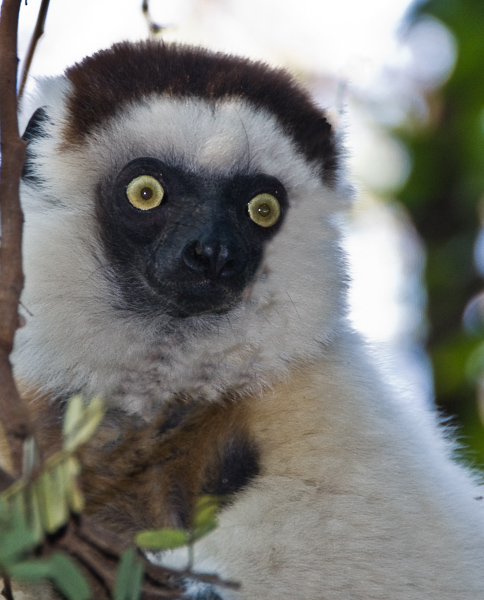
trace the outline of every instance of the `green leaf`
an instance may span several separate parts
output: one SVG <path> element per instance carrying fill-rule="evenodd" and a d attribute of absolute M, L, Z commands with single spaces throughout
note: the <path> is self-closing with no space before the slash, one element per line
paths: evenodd
<path fill-rule="evenodd" d="M 135 552 L 133 548 L 128 548 L 123 554 L 119 563 L 116 579 L 116 582 L 114 592 L 114 600 L 125 600 L 126 596 L 126 590 L 129 585 L 132 570 L 135 557 Z"/>
<path fill-rule="evenodd" d="M 179 548 L 187 544 L 190 538 L 188 533 L 179 529 L 164 528 L 159 530 L 152 530 L 144 531 L 138 534 L 135 539 L 135 543 L 139 546 L 145 548 L 163 550 Z"/>
<path fill-rule="evenodd" d="M 80 394 L 72 397 L 68 400 L 63 422 L 63 434 L 67 441 L 75 432 L 82 420 L 84 407 L 84 403 Z"/>
<path fill-rule="evenodd" d="M 81 468 L 80 462 L 73 456 L 71 456 L 66 463 L 64 467 L 67 473 L 68 483 L 67 495 L 69 507 L 73 513 L 77 514 L 81 513 L 84 508 L 85 503 L 83 494 L 77 483 L 77 476 L 80 474 Z"/>
<path fill-rule="evenodd" d="M 35 547 L 38 542 L 36 535 L 29 528 L 26 517 L 26 506 L 25 490 L 21 488 L 5 503 L 7 507 L 5 515 L 9 515 L 9 519 L 3 523 L 3 530 L 0 539 L 0 563 L 5 566 L 22 558 L 24 554 Z"/>
<path fill-rule="evenodd" d="M 27 525 L 26 494 L 25 489 L 19 489 L 10 499 L 9 506 L 10 504 L 10 527 L 13 527 L 17 529 L 27 529 Z"/>
<path fill-rule="evenodd" d="M 10 513 L 7 502 L 0 495 L 0 527 L 4 527 L 10 520 Z"/>
<path fill-rule="evenodd" d="M 126 600 L 137 600 L 141 597 L 142 585 L 144 574 L 144 569 L 141 561 L 137 560 L 132 570 L 130 583 L 128 590 L 127 588 Z"/>
<path fill-rule="evenodd" d="M 74 564 L 71 559 L 64 555 L 59 553 L 55 553 L 47 559 L 39 560 L 29 559 L 11 566 L 8 571 L 10 576 L 17 580 L 30 583 L 34 583 L 41 580 L 50 579 L 67 600 L 89 600 L 91 596 L 90 588 L 81 572 Z"/>
<path fill-rule="evenodd" d="M 62 470 L 61 465 L 56 468 L 43 472 L 34 485 L 35 491 L 39 500 L 42 523 L 45 531 L 49 533 L 53 533 L 66 523 L 69 517 L 65 487 L 62 473 L 57 473 Z"/>
<path fill-rule="evenodd" d="M 50 571 L 50 578 L 61 593 L 69 600 L 89 600 L 91 597 L 91 592 L 89 586 L 81 572 L 69 557 L 63 554 L 57 553 L 51 556 L 47 561 Z"/>
<path fill-rule="evenodd" d="M 216 521 L 213 522 L 208 524 L 202 527 L 199 527 L 194 530 L 192 534 L 191 541 L 192 542 L 194 542 L 205 536 L 212 531 L 216 529 L 218 525 Z"/>
<path fill-rule="evenodd" d="M 195 507 L 193 522 L 193 530 L 187 532 L 183 530 L 166 528 L 158 530 L 150 530 L 139 533 L 134 540 L 139 547 L 161 550 L 175 549 L 181 547 L 197 540 L 206 535 L 217 527 L 216 515 L 219 507 L 219 502 L 217 498 L 209 495 L 205 495 L 200 498 Z"/>
<path fill-rule="evenodd" d="M 123 554 L 120 561 L 117 574 L 113 600 L 138 600 L 141 593 L 141 587 L 143 576 L 143 566 L 140 560 L 138 559 L 134 548 L 128 548 Z"/>
<path fill-rule="evenodd" d="M 105 413 L 105 408 L 103 402 L 99 397 L 92 399 L 88 405 L 84 406 L 82 400 L 78 395 L 71 399 L 72 403 L 72 408 L 66 412 L 66 418 L 64 428 L 65 443 L 64 446 L 67 451 L 72 451 L 82 444 L 89 440 L 103 418 Z"/>
<path fill-rule="evenodd" d="M 8 568 L 8 572 L 11 577 L 16 580 L 31 583 L 50 578 L 50 568 L 46 561 L 30 559 L 15 564 Z"/>
<path fill-rule="evenodd" d="M 3 532 L 0 538 L 0 564 L 5 567 L 10 568 L 9 565 L 21 559 L 24 554 L 35 547 L 37 545 L 37 541 L 35 537 L 27 528 L 22 527 L 20 528 L 13 528 L 9 531 Z"/>
<path fill-rule="evenodd" d="M 44 530 L 42 525 L 41 512 L 39 501 L 36 491 L 32 485 L 26 490 L 27 498 L 27 515 L 28 527 L 33 536 L 36 541 L 36 544 L 40 544 L 44 537 Z"/>
<path fill-rule="evenodd" d="M 195 512 L 193 522 L 194 529 L 204 528 L 216 524 L 216 515 L 219 508 L 219 502 L 214 496 L 206 495 L 199 499 L 195 507 Z"/>

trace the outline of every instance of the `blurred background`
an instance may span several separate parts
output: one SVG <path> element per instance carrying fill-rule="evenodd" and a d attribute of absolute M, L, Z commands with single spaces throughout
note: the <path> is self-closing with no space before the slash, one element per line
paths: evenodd
<path fill-rule="evenodd" d="M 484 470 L 484 228 L 484 3 L 480 0 L 435 0 L 416 2 L 409 0 L 337 0 L 152 0 L 144 12 L 141 0 L 51 0 L 45 30 L 30 72 L 35 76 L 58 74 L 75 61 L 116 41 L 143 39 L 151 35 L 171 41 L 181 41 L 252 57 L 290 70 L 305 84 L 318 104 L 327 109 L 334 126 L 344 133 L 349 150 L 348 169 L 359 195 L 347 224 L 347 241 L 353 280 L 351 301 L 353 323 L 371 341 L 382 368 L 390 373 L 408 402 L 436 403 L 443 416 L 456 426 L 463 448 L 460 458 Z M 41 0 L 31 0 L 21 8 L 19 50 L 20 59 L 25 56 Z M 30 78 L 27 91 L 34 85 Z"/>

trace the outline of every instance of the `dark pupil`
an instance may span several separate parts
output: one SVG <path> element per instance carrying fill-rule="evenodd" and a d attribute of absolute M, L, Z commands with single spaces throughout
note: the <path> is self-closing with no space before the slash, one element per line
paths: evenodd
<path fill-rule="evenodd" d="M 265 204 L 261 204 L 258 209 L 259 214 L 263 217 L 267 217 L 268 216 L 270 212 L 270 208 L 269 205 L 264 203 Z"/>
<path fill-rule="evenodd" d="M 141 190 L 140 195 L 143 200 L 149 200 L 151 199 L 153 195 L 153 191 L 151 188 L 147 187 L 146 187 Z"/>

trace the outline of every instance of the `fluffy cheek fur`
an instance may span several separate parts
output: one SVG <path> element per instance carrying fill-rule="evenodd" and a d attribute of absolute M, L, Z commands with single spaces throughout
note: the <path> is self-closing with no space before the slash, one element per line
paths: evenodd
<path fill-rule="evenodd" d="M 228 390 L 235 394 L 253 392 L 283 375 L 290 362 L 319 355 L 345 308 L 341 306 L 342 270 L 339 256 L 339 237 L 332 213 L 344 204 L 338 194 L 325 186 L 279 129 L 274 118 L 241 102 L 227 101 L 214 104 L 153 98 L 150 105 L 136 104 L 123 111 L 102 130 L 98 130 L 83 148 L 60 148 L 60 124 L 50 122 L 45 136 L 34 147 L 43 184 L 36 188 L 26 186 L 24 192 L 26 215 L 25 253 L 26 286 L 22 301 L 29 313 L 27 327 L 18 334 L 15 356 L 17 375 L 26 382 L 42 382 L 45 391 L 82 391 L 88 395 L 100 393 L 130 411 L 146 411 L 178 392 L 211 399 Z M 167 315 L 144 317 L 119 308 L 119 292 L 100 245 L 94 217 L 98 182 L 117 173 L 128 161 L 140 156 L 153 156 L 190 170 L 213 173 L 260 172 L 277 177 L 287 189 L 290 207 L 282 229 L 267 245 L 261 269 L 240 305 L 225 315 L 188 318 L 176 324 L 176 334 L 170 333 L 172 323 Z"/>

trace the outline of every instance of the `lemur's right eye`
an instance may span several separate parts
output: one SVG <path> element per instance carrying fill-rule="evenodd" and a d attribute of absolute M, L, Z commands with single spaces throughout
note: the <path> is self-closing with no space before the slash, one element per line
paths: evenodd
<path fill-rule="evenodd" d="M 126 195 L 130 203 L 136 208 L 140 210 L 150 210 L 159 206 L 161 203 L 165 194 L 164 189 L 158 180 L 149 175 L 141 175 L 131 181 L 126 188 Z"/>

